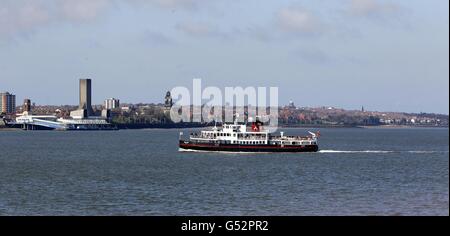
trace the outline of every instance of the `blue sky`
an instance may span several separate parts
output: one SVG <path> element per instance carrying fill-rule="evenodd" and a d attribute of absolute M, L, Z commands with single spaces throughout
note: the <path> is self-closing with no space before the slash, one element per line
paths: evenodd
<path fill-rule="evenodd" d="M 279 104 L 287 104 L 291 99 L 299 106 L 333 106 L 358 110 L 363 104 L 367 110 L 449 113 L 449 1 L 445 0 L 383 0 L 296 1 L 290 0 L 265 1 L 257 0 L 26 0 L 0 0 L 0 90 L 14 92 L 19 102 L 27 96 L 38 104 L 78 104 L 78 78 L 93 78 L 93 102 L 100 104 L 107 97 L 117 97 L 123 102 L 161 102 L 166 91 L 176 86 L 192 87 L 192 78 L 202 78 L 204 86 L 279 86 Z"/>

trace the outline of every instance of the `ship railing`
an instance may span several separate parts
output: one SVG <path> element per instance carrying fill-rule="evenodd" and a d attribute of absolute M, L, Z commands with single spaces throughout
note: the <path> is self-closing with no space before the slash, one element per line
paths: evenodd
<path fill-rule="evenodd" d="M 278 140 L 291 140 L 296 141 L 294 140 L 307 141 L 314 140 L 314 138 L 313 137 L 305 136 L 273 136 L 270 138 Z"/>
<path fill-rule="evenodd" d="M 257 132 L 264 132 L 271 131 L 269 129 L 261 128 L 261 126 Z M 248 132 L 256 132 L 250 127 L 249 127 L 245 130 Z"/>
<path fill-rule="evenodd" d="M 266 138 L 262 138 L 250 137 L 239 137 L 238 140 L 266 140 Z"/>
<path fill-rule="evenodd" d="M 202 139 L 217 140 L 221 140 L 220 137 L 216 137 L 211 135 L 189 135 L 190 139 Z M 266 138 L 248 137 L 247 137 L 238 137 L 238 140 L 253 141 L 264 141 L 268 139 Z"/>

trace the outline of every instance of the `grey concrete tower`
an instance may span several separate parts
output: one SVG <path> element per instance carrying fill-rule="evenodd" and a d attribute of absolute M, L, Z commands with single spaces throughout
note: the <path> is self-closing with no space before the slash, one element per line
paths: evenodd
<path fill-rule="evenodd" d="M 92 116 L 94 113 L 91 104 L 91 79 L 80 79 L 79 84 L 79 100 L 80 98 L 79 108 L 77 109 L 81 110 L 81 109 L 85 110 L 86 114 L 84 115 L 88 116 Z"/>

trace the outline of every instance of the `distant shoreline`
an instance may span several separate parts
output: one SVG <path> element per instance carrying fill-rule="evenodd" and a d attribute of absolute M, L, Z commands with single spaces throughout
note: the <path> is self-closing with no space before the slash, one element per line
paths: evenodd
<path fill-rule="evenodd" d="M 428 126 L 424 125 L 420 126 L 404 125 L 374 125 L 370 126 L 360 125 L 279 125 L 279 127 L 284 128 L 357 128 L 366 129 L 387 128 L 399 129 L 404 128 L 448 128 L 448 126 L 434 126 L 430 125 Z"/>
<path fill-rule="evenodd" d="M 278 128 L 347 128 L 370 129 L 396 129 L 419 128 L 450 128 L 447 126 L 419 126 L 397 125 L 377 125 L 373 126 L 351 125 L 279 125 Z M 195 123 L 179 123 L 175 124 L 116 124 L 119 130 L 135 130 L 158 129 L 180 129 L 199 128 L 203 128 L 212 127 L 212 125 L 203 124 Z M 4 127 L 0 127 L 0 131 L 22 131 L 21 128 L 2 126 Z"/>
<path fill-rule="evenodd" d="M 428 126 L 424 125 L 425 126 L 417 126 L 399 125 L 381 125 L 377 126 L 360 126 L 358 127 L 368 129 L 385 128 L 399 129 L 410 128 L 448 128 L 448 126 L 431 126 L 433 125 Z"/>

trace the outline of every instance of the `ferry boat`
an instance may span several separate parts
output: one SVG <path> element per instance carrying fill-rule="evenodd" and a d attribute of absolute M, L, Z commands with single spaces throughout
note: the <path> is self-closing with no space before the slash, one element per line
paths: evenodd
<path fill-rule="evenodd" d="M 220 127 L 215 126 L 210 130 L 204 130 L 198 133 L 191 133 L 188 140 L 182 140 L 183 133 L 180 133 L 179 146 L 179 151 L 206 151 L 229 152 L 314 152 L 318 152 L 318 139 L 319 133 L 309 132 L 310 136 L 287 136 L 281 131 L 279 136 L 271 134 L 268 130 L 264 129 L 261 122 L 257 120 L 256 122 L 251 122 L 251 128 L 244 124 L 240 124 L 236 121 L 232 124 L 224 124 Z"/>

